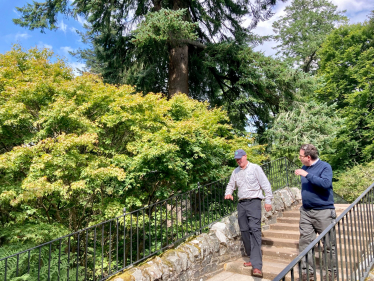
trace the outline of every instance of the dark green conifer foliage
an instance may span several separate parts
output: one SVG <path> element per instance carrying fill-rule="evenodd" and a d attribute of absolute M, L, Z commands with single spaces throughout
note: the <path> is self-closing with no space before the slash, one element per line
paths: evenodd
<path fill-rule="evenodd" d="M 116 84 L 128 84 L 135 85 L 138 91 L 149 92 L 161 92 L 170 97 L 180 91 L 200 100 L 208 100 L 212 106 L 224 106 L 236 128 L 242 129 L 249 124 L 256 127 L 259 133 L 263 132 L 274 114 L 292 99 L 299 76 L 284 65 L 259 53 L 253 52 L 251 48 L 261 40 L 250 32 L 259 21 L 267 19 L 272 15 L 271 10 L 276 1 L 272 0 L 251 1 L 247 0 L 203 1 L 171 0 L 167 1 L 91 0 L 75 0 L 71 6 L 67 0 L 49 0 L 43 3 L 34 3 L 18 9 L 22 16 L 14 23 L 33 29 L 55 29 L 58 14 L 74 17 L 84 17 L 87 21 L 87 32 L 82 35 L 85 41 L 91 44 L 91 49 L 80 50 L 76 53 L 84 61 L 91 72 L 100 73 L 106 82 Z M 160 18 L 161 25 L 173 16 L 176 26 L 184 26 L 191 22 L 196 27 L 188 33 L 189 37 L 176 40 L 172 34 L 167 38 L 156 38 L 154 28 L 150 32 L 150 37 L 141 46 L 134 40 L 142 26 L 137 25 L 148 20 L 145 16 L 160 12 L 171 11 Z M 174 16 L 180 9 L 186 9 L 182 17 Z M 244 25 L 244 19 L 251 19 L 250 24 Z"/>

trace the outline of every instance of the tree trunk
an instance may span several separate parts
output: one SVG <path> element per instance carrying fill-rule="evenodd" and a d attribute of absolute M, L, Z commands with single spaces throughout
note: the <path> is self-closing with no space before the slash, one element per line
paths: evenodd
<path fill-rule="evenodd" d="M 177 93 L 181 92 L 188 95 L 189 91 L 188 82 L 188 45 L 182 46 L 174 46 L 170 48 L 169 55 L 169 81 L 168 98 L 170 98 Z"/>

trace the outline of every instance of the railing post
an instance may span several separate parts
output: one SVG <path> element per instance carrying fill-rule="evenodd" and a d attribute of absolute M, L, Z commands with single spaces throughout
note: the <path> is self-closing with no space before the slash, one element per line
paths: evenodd
<path fill-rule="evenodd" d="M 123 210 L 123 218 L 124 222 L 123 227 L 123 257 L 124 261 L 123 262 L 123 267 L 126 267 L 126 207 L 124 207 Z M 96 232 L 96 229 L 95 230 Z"/>
<path fill-rule="evenodd" d="M 287 187 L 289 187 L 289 181 L 288 174 L 289 170 L 288 172 L 287 162 L 287 158 L 285 156 L 285 165 L 286 173 Z"/>
<path fill-rule="evenodd" d="M 199 196 L 198 194 L 199 200 L 199 224 L 200 230 L 199 228 L 200 235 L 202 232 L 202 220 L 201 222 L 202 218 L 201 203 L 201 187 L 199 181 L 198 183 L 198 192 Z"/>

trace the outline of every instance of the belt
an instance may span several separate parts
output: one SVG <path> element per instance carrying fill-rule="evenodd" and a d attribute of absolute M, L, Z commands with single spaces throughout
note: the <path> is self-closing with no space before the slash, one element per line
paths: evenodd
<path fill-rule="evenodd" d="M 244 199 L 240 199 L 239 202 L 239 203 L 244 202 L 255 200 L 262 200 L 259 198 L 242 198 Z"/>

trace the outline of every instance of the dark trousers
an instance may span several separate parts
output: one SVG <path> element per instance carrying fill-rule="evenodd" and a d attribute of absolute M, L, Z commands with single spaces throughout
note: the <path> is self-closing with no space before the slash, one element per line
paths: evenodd
<path fill-rule="evenodd" d="M 249 256 L 253 267 L 262 270 L 262 260 L 261 245 L 262 241 L 261 234 L 261 199 L 256 198 L 254 199 L 248 199 L 243 201 L 239 201 L 237 208 L 238 212 L 238 221 L 245 250 L 247 255 Z"/>

